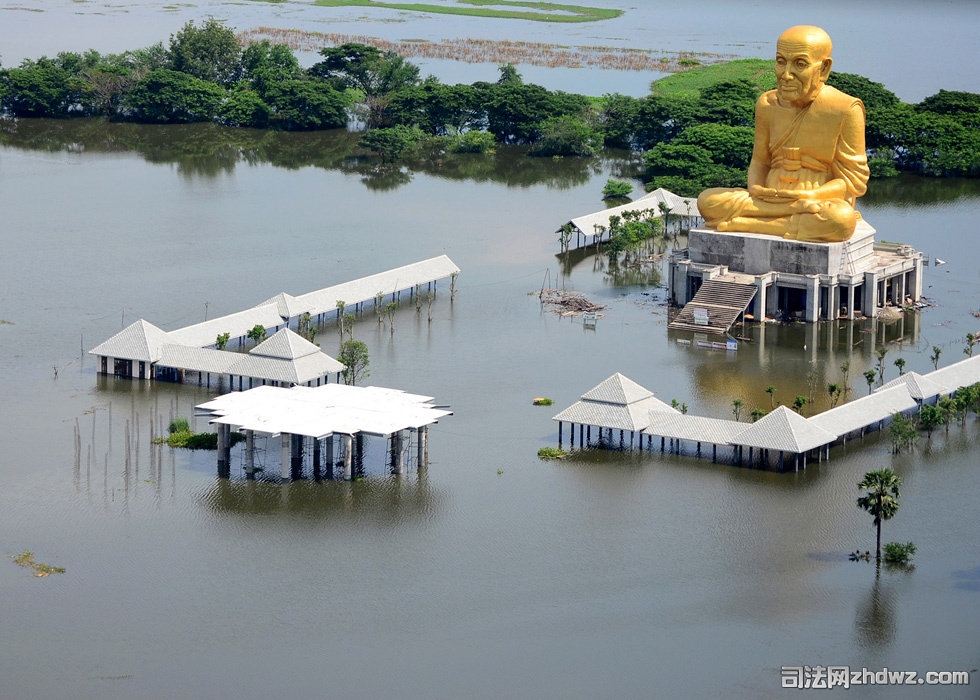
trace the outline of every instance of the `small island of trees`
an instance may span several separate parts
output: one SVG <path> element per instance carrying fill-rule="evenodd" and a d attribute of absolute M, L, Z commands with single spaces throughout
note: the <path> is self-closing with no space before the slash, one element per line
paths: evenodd
<path fill-rule="evenodd" d="M 353 42 L 319 50 L 320 60 L 304 70 L 289 47 L 264 40 L 245 43 L 219 21 L 211 19 L 198 26 L 190 21 L 165 44 L 105 56 L 94 50 L 25 60 L 16 68 L 0 68 L 0 115 L 3 119 L 96 117 L 116 121 L 156 124 L 211 122 L 228 127 L 298 131 L 349 129 L 362 131 L 358 145 L 388 165 L 422 149 L 432 152 L 492 155 L 499 146 L 523 146 L 528 156 L 590 158 L 611 147 L 642 154 L 646 188 L 662 187 L 689 198 L 710 186 L 743 186 L 752 148 L 754 102 L 773 80 L 768 60 L 748 59 L 690 70 L 653 83 L 651 93 L 642 99 L 613 93 L 598 97 L 555 91 L 524 82 L 514 65 L 502 65 L 498 81 L 448 85 L 431 76 L 423 79 L 417 67 L 393 51 Z M 874 178 L 907 172 L 936 177 L 980 177 L 980 94 L 942 90 L 917 104 L 905 104 L 884 86 L 854 74 L 832 73 L 828 83 L 862 99 L 867 108 L 867 147 Z"/>

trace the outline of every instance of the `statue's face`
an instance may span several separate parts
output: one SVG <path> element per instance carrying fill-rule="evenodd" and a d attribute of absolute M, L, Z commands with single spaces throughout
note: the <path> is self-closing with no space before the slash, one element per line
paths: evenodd
<path fill-rule="evenodd" d="M 777 50 L 775 71 L 777 78 L 777 95 L 780 103 L 786 106 L 804 107 L 814 100 L 830 73 L 831 59 L 824 52 L 804 41 L 790 37 L 782 37 L 777 44 Z"/>

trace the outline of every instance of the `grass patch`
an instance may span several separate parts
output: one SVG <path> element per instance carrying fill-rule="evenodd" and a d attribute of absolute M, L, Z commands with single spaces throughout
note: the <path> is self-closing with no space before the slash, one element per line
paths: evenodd
<path fill-rule="evenodd" d="M 518 0 L 456 0 L 461 4 L 474 6 L 465 7 L 412 3 L 385 2 L 378 0 L 315 0 L 314 5 L 326 7 L 369 7 L 438 14 L 444 14 L 552 22 L 576 23 L 597 21 L 614 18 L 622 15 L 624 11 L 568 4 L 560 4 L 544 2 L 525 2 Z M 500 7 L 527 8 L 520 10 L 496 9 Z"/>
<path fill-rule="evenodd" d="M 541 447 L 537 453 L 539 458 L 546 459 L 561 459 L 571 454 L 559 448 L 549 447 Z"/>
<path fill-rule="evenodd" d="M 54 574 L 60 574 L 65 573 L 65 569 L 61 567 L 52 566 L 35 561 L 33 553 L 29 551 L 25 551 L 19 555 L 13 557 L 13 561 L 18 565 L 23 567 L 32 569 L 34 577 L 45 577 Z"/>
<path fill-rule="evenodd" d="M 553 400 L 549 398 L 541 397 L 537 397 L 532 400 L 533 405 L 540 406 L 550 406 L 553 404 Z"/>
<path fill-rule="evenodd" d="M 217 450 L 217 433 L 194 433 L 188 430 L 179 430 L 171 433 L 167 438 L 158 438 L 154 439 L 154 444 L 166 444 L 173 448 Z M 232 446 L 244 440 L 245 436 L 238 432 L 230 432 L 230 442 Z"/>
<path fill-rule="evenodd" d="M 650 91 L 659 95 L 681 95 L 698 96 L 701 90 L 717 83 L 742 79 L 749 81 L 761 92 L 774 89 L 776 85 L 773 60 L 769 59 L 758 59 L 751 58 L 733 60 L 708 66 L 702 66 L 668 76 L 653 82 Z"/>

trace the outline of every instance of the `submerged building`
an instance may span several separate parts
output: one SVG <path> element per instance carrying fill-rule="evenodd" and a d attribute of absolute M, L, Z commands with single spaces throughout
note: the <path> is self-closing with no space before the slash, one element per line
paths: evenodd
<path fill-rule="evenodd" d="M 674 251 L 669 258 L 668 286 L 669 300 L 673 305 L 686 307 L 670 324 L 670 328 L 725 333 L 739 314 L 762 321 L 766 318 L 795 319 L 808 322 L 878 316 L 885 307 L 903 308 L 921 300 L 923 255 L 909 246 L 875 242 L 875 229 L 862 219 L 850 240 L 833 243 L 802 242 L 759 233 L 721 232 L 706 228 L 690 230 L 688 247 Z"/>

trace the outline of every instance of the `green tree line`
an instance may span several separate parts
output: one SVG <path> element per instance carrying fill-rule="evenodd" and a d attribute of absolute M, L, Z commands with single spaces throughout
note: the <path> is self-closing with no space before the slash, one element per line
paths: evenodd
<path fill-rule="evenodd" d="M 501 66 L 498 81 L 448 85 L 433 77 L 421 79 L 418 68 L 395 53 L 355 42 L 320 50 L 320 60 L 305 70 L 287 46 L 264 41 L 243 46 L 233 31 L 212 18 L 199 26 L 190 21 L 164 44 L 107 56 L 93 50 L 23 61 L 17 68 L 0 68 L 0 112 L 7 118 L 103 117 L 116 121 L 158 124 L 205 122 L 231 127 L 302 131 L 347 128 L 352 122 L 364 130 L 359 144 L 379 155 L 382 162 L 394 162 L 421 146 L 459 153 L 492 153 L 497 145 L 524 145 L 531 156 L 594 156 L 607 147 L 643 152 L 647 188 L 662 187 L 692 198 L 708 186 L 743 186 L 752 148 L 754 102 L 766 85 L 734 76 L 730 67 L 712 84 L 709 74 L 696 91 L 654 89 L 642 99 L 612 93 L 597 99 L 525 83 L 513 65 Z M 942 177 L 980 175 L 980 95 L 943 90 L 917 104 L 904 103 L 882 85 L 854 74 L 832 73 L 829 83 L 864 100 L 867 110 L 867 143 L 873 176 L 884 177 L 903 171 Z"/>

